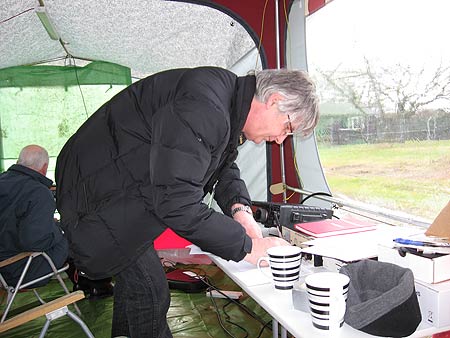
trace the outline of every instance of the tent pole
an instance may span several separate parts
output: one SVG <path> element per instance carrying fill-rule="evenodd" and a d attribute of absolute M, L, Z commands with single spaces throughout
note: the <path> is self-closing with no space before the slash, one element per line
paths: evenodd
<path fill-rule="evenodd" d="M 276 34 L 275 33 L 276 40 L 276 57 L 277 69 L 281 69 L 280 52 L 280 42 L 279 19 L 279 5 L 278 0 L 275 0 L 275 24 Z M 284 151 L 284 144 L 282 143 L 279 145 L 280 149 L 280 158 L 281 180 L 284 185 L 286 182 L 285 164 Z M 286 191 L 284 189 L 283 194 L 283 202 L 287 201 L 286 195 Z"/>
<path fill-rule="evenodd" d="M 276 59 L 277 69 L 280 69 L 281 67 L 280 54 L 280 40 L 279 21 L 279 9 L 278 0 L 274 0 L 275 2 L 275 23 L 276 35 L 275 33 L 276 41 Z"/>
<path fill-rule="evenodd" d="M 1 115 L 0 117 L 0 173 L 4 171 L 5 171 L 4 164 L 4 160 L 3 143 L 3 132 L 1 128 Z"/>

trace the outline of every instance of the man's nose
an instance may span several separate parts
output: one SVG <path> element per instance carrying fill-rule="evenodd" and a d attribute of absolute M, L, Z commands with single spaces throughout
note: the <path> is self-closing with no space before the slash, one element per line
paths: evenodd
<path fill-rule="evenodd" d="M 275 138 L 275 142 L 278 144 L 282 144 L 287 137 L 287 135 L 282 135 L 284 136 L 278 136 Z"/>

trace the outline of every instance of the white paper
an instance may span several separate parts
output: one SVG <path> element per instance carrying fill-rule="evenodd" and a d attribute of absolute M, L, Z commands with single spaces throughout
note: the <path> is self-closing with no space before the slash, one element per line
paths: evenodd
<path fill-rule="evenodd" d="M 236 272 L 235 275 L 238 278 L 247 286 L 252 286 L 265 284 L 269 284 L 272 282 L 270 277 L 271 273 L 270 268 L 268 267 L 264 267 L 260 269 L 264 270 L 265 274 L 258 269 L 253 266 L 253 268 L 249 270 L 245 271 Z"/>
<path fill-rule="evenodd" d="M 259 285 L 269 283 L 271 283 L 271 279 L 269 277 L 271 272 L 269 267 L 261 268 L 267 270 L 267 276 L 262 273 L 256 266 L 248 262 L 244 261 L 238 262 L 230 261 L 226 261 L 229 269 L 234 272 L 234 274 L 248 286 Z M 189 246 L 190 250 L 190 254 L 193 255 L 202 254 L 206 255 L 215 256 L 217 260 L 223 260 L 223 259 L 208 252 L 203 251 L 201 248 L 193 244 Z"/>
<path fill-rule="evenodd" d="M 413 227 L 397 227 L 380 225 L 377 230 L 343 235 L 333 236 L 316 239 L 302 243 L 313 246 L 301 250 L 306 253 L 333 258 L 346 262 L 352 262 L 369 258 L 377 257 L 378 253 L 378 243 L 389 243 L 391 246 L 394 238 L 415 234 L 424 230 Z"/>
<path fill-rule="evenodd" d="M 212 255 L 212 253 L 204 251 L 199 247 L 193 244 L 186 247 L 190 248 L 190 254 L 193 255 L 201 254 L 206 255 Z"/>

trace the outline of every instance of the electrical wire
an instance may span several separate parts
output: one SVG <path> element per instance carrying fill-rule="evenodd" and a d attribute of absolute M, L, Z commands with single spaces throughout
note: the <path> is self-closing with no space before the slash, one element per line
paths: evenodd
<path fill-rule="evenodd" d="M 236 338 L 225 327 L 216 303 L 212 296 L 212 290 L 214 290 L 223 296 L 228 302 L 223 307 L 227 306 L 230 304 L 235 304 L 245 312 L 251 317 L 256 320 L 263 325 L 256 338 L 260 338 L 265 329 L 272 331 L 272 327 L 268 326 L 273 320 L 266 322 L 258 315 L 244 304 L 231 298 L 217 287 L 212 280 L 211 277 L 209 277 L 204 269 L 194 267 L 190 265 L 183 265 L 183 269 L 191 272 L 196 275 L 192 278 L 202 279 L 200 280 L 208 286 L 207 292 L 210 292 L 211 300 L 216 309 L 216 313 L 220 324 L 223 330 L 229 335 L 234 338 Z M 168 260 L 162 261 L 164 267 L 171 269 L 176 269 L 179 265 L 172 261 Z M 247 333 L 247 334 L 244 338 L 248 337 L 248 331 L 236 323 L 229 321 L 230 324 L 238 327 Z M 166 262 L 171 265 L 169 267 L 165 265 L 165 261 Z M 227 317 L 226 311 L 224 311 L 224 312 Z"/>
<path fill-rule="evenodd" d="M 268 325 L 272 323 L 272 321 L 268 321 L 261 329 L 256 338 L 260 338 L 262 334 L 263 333 L 265 328 L 269 326 Z"/>
<path fill-rule="evenodd" d="M 281 238 L 283 238 L 282 233 L 282 227 L 280 222 L 278 218 L 278 216 L 276 212 L 274 212 L 274 217 L 277 227 L 280 239 Z"/>
<path fill-rule="evenodd" d="M 222 310 L 225 315 L 226 320 L 228 323 L 237 327 L 243 331 L 245 332 L 245 336 L 242 338 L 246 338 L 249 337 L 249 332 L 243 327 L 238 324 L 231 321 L 231 317 L 228 314 L 225 309 L 228 305 L 232 304 L 232 302 L 228 301 L 229 302 L 222 306 Z"/>
<path fill-rule="evenodd" d="M 295 192 L 292 192 L 291 195 L 286 198 L 286 201 L 288 201 L 291 197 L 295 195 Z"/>
<path fill-rule="evenodd" d="M 291 37 L 290 29 L 289 18 L 287 12 L 286 0 L 283 0 L 283 7 L 285 19 L 287 36 L 289 36 L 284 39 L 285 41 L 289 41 L 289 52 L 290 54 L 292 50 L 291 43 L 292 43 L 291 40 L 290 35 Z M 287 61 L 287 56 L 285 56 L 285 60 Z M 289 55 L 290 57 L 290 59 L 292 59 L 291 55 Z M 285 54 L 286 52 L 286 47 L 285 49 Z"/>
<path fill-rule="evenodd" d="M 216 310 L 216 315 L 220 325 L 225 332 L 225 333 L 231 337 L 235 338 L 235 337 L 225 326 L 223 322 L 217 305 L 212 295 L 212 291 L 211 289 L 209 290 L 210 294 L 210 299 Z"/>
<path fill-rule="evenodd" d="M 317 192 L 313 193 L 307 196 L 300 201 L 300 204 L 302 204 L 307 200 L 312 197 L 321 195 L 324 196 L 332 197 L 332 195 L 328 193 L 324 192 Z"/>
<path fill-rule="evenodd" d="M 208 279 L 205 283 L 219 293 L 236 305 L 243 309 L 246 313 L 256 320 L 260 322 L 261 324 L 265 324 L 265 323 L 262 318 L 261 318 L 257 315 L 245 305 L 229 297 L 214 285 L 210 282 L 209 278 L 206 279 Z"/>
<path fill-rule="evenodd" d="M 258 66 L 258 62 L 261 56 L 260 54 L 261 50 L 262 42 L 263 37 L 265 20 L 265 16 L 267 5 L 269 0 L 266 0 L 264 4 L 264 6 L 261 21 L 261 30 L 260 37 L 258 45 L 258 52 L 256 57 L 255 70 L 255 72 Z"/>
<path fill-rule="evenodd" d="M 34 6 L 33 8 L 29 8 L 19 13 L 8 18 L 1 21 L 0 20 L 0 24 L 2 24 L 10 20 L 19 16 L 28 12 L 32 10 L 34 10 Z"/>
<path fill-rule="evenodd" d="M 161 260 L 161 262 L 166 273 L 172 270 L 176 269 L 176 263 L 172 261 L 168 260 L 164 258 L 160 258 Z"/>
<path fill-rule="evenodd" d="M 193 278 L 198 278 L 202 280 L 202 282 L 206 284 L 209 288 L 210 296 L 213 289 L 220 294 L 231 303 L 235 304 L 245 312 L 251 317 L 256 320 L 264 326 L 267 325 L 263 319 L 250 309 L 244 304 L 231 298 L 220 290 L 219 288 L 215 286 L 211 278 L 207 276 L 206 271 L 200 268 L 197 268 L 186 266 L 182 268 L 193 273 L 197 275 Z M 232 325 L 239 326 L 238 324 L 232 322 Z M 220 318 L 219 322 L 220 324 L 221 320 Z M 218 312 L 219 316 L 221 314 Z M 211 299 L 215 297 L 211 297 Z"/>
<path fill-rule="evenodd" d="M 86 118 L 87 119 L 89 118 L 89 114 L 88 113 L 86 104 L 83 92 L 81 88 L 81 87 L 78 74 L 78 70 L 75 62 L 75 58 L 72 58 L 73 63 L 74 65 L 74 69 L 76 77 L 77 83 L 82 99 L 83 104 L 84 106 Z"/>

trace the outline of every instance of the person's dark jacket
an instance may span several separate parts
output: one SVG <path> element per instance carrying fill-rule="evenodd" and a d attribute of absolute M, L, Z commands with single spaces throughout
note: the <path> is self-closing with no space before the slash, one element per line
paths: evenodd
<path fill-rule="evenodd" d="M 0 261 L 22 252 L 33 251 L 46 251 L 58 267 L 62 266 L 67 257 L 68 251 L 67 241 L 63 236 L 60 229 L 54 221 L 55 205 L 54 197 L 49 188 L 52 184 L 51 180 L 38 172 L 22 165 L 14 164 L 5 172 L 0 175 Z M 10 283 L 16 283 L 27 260 L 22 260 L 3 268 L 1 272 L 4 278 Z M 44 266 L 43 258 L 35 259 L 27 279 L 31 279 L 32 275 L 40 272 L 50 272 L 50 266 Z"/>
<path fill-rule="evenodd" d="M 169 227 L 178 234 L 205 250 L 227 259 L 240 261 L 252 245 L 242 226 L 230 217 L 231 205 L 237 202 L 250 205 L 250 197 L 235 162 L 240 133 L 245 123 L 255 91 L 255 76 L 238 77 L 225 69 L 209 67 L 193 69 L 177 69 L 156 74 L 133 84 L 115 96 L 90 117 L 68 141 L 58 156 L 56 169 L 57 205 L 65 232 L 69 238 L 71 254 L 80 270 L 95 278 L 102 278 L 120 271 L 152 245 L 153 240 Z M 216 180 L 215 198 L 224 213 L 215 212 L 201 201 L 211 191 Z"/>

